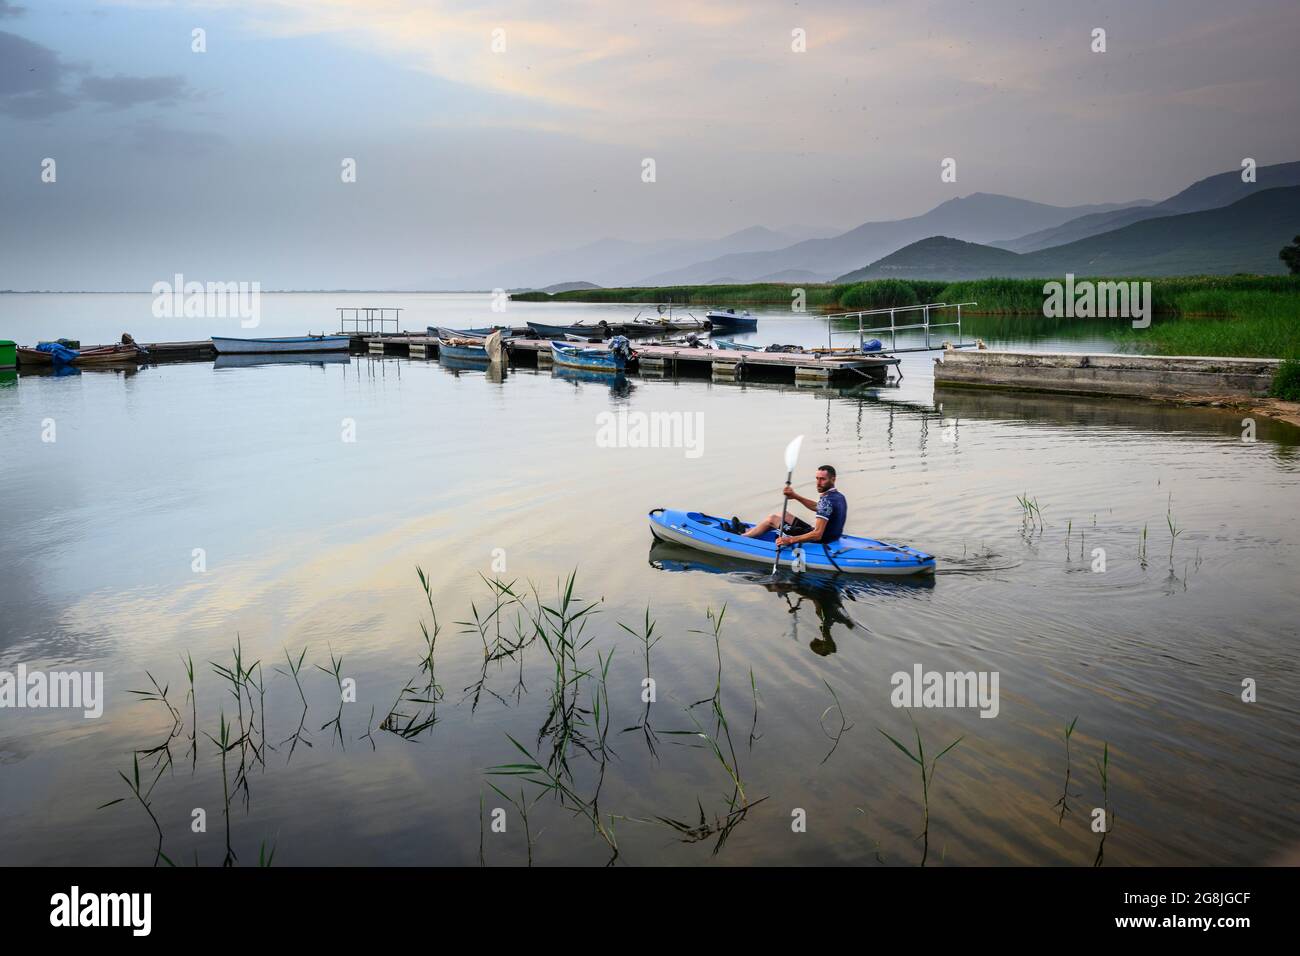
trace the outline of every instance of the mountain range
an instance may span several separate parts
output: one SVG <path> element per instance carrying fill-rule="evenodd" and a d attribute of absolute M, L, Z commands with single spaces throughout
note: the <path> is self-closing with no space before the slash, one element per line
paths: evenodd
<path fill-rule="evenodd" d="M 913 242 L 933 235 L 945 235 L 985 244 L 1010 235 L 1051 228 L 1084 215 L 1108 212 L 1122 208 L 1118 205 L 1060 207 L 996 194 L 976 193 L 966 197 L 948 200 L 923 215 L 900 220 L 868 222 L 838 236 L 811 239 L 780 249 L 732 254 L 697 262 L 685 268 L 648 274 L 640 284 L 652 285 L 709 284 L 724 276 L 742 282 L 754 281 L 783 270 L 800 269 L 829 278 L 872 261 Z"/>
<path fill-rule="evenodd" d="M 1262 190 L 1221 208 L 1146 219 L 1070 243 L 1026 253 L 944 237 L 932 237 L 913 243 L 865 267 L 838 277 L 839 283 L 884 278 L 969 279 L 989 277 L 1049 277 L 1071 273 L 1083 276 L 1150 276 L 1287 272 L 1277 253 L 1300 231 L 1300 185 Z"/>
<path fill-rule="evenodd" d="M 1083 216 L 1057 227 L 990 244 L 1016 252 L 1030 252 L 1061 245 L 1113 230 L 1146 219 L 1199 211 L 1227 206 L 1261 189 L 1300 185 L 1300 161 L 1256 169 L 1256 182 L 1243 182 L 1239 172 L 1222 173 L 1199 181 L 1166 200 L 1152 204 Z"/>
<path fill-rule="evenodd" d="M 1056 206 L 1002 195 L 978 193 L 945 201 L 922 215 L 899 220 L 871 221 L 832 236 L 804 226 L 776 230 L 754 227 L 713 240 L 631 242 L 609 238 L 569 251 L 508 263 L 493 272 L 493 285 L 532 286 L 580 280 L 607 286 L 826 281 L 884 275 L 942 278 L 1061 273 L 1064 262 L 1077 274 L 1163 274 L 1285 271 L 1276 251 L 1300 230 L 1300 222 L 1290 212 L 1293 195 L 1284 190 L 1300 186 L 1300 161 L 1256 168 L 1255 182 L 1243 182 L 1240 169 L 1204 178 L 1166 199 L 1077 206 Z M 1231 210 L 1220 219 L 1183 219 L 1202 212 Z"/>
<path fill-rule="evenodd" d="M 481 274 L 460 277 L 457 282 L 462 288 L 538 288 L 552 284 L 583 281 L 605 286 L 627 284 L 652 273 L 680 268 L 700 260 L 783 248 L 813 237 L 831 234 L 835 229 L 794 225 L 777 229 L 755 226 L 714 239 L 696 240 L 671 239 L 639 241 L 605 238 L 571 249 L 506 262 Z"/>

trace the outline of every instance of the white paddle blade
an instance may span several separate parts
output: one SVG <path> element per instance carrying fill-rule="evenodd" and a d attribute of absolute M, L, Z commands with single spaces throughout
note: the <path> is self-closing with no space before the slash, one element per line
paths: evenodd
<path fill-rule="evenodd" d="M 804 435 L 800 435 L 791 441 L 788 445 L 785 451 L 785 463 L 787 472 L 791 472 L 795 471 Z"/>

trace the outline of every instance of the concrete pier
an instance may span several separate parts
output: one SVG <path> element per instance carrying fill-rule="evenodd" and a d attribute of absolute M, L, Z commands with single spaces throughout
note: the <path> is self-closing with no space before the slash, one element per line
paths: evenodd
<path fill-rule="evenodd" d="M 1280 359 L 1134 355 L 1098 353 L 1021 353 L 986 351 L 965 352 L 947 351 L 935 363 L 935 385 L 977 387 L 1085 395 L 1139 397 L 1165 399 L 1255 399 L 1267 396 Z"/>

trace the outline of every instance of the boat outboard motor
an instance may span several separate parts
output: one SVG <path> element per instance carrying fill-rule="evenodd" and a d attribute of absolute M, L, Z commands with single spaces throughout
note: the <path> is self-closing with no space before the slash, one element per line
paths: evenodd
<path fill-rule="evenodd" d="M 609 348 L 611 352 L 621 355 L 625 361 L 630 360 L 632 353 L 630 342 L 628 338 L 622 335 L 616 335 L 609 340 Z"/>

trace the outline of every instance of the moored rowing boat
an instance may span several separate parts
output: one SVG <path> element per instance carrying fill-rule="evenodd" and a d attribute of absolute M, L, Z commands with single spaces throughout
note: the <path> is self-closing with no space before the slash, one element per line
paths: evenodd
<path fill-rule="evenodd" d="M 462 338 L 484 339 L 494 331 L 500 331 L 503 337 L 508 337 L 515 334 L 515 330 L 510 327 L 500 326 L 463 329 L 456 329 L 445 327 L 428 326 L 426 331 L 430 337 L 451 339 Z"/>
<path fill-rule="evenodd" d="M 714 329 L 727 330 L 753 330 L 757 328 L 758 320 L 747 311 L 738 314 L 732 309 L 722 310 L 718 309 L 707 312 L 705 317 Z"/>
<path fill-rule="evenodd" d="M 508 353 L 508 344 L 497 329 L 482 339 L 474 337 L 444 336 L 438 338 L 439 357 L 466 361 L 487 363 L 495 361 L 504 361 Z"/>
<path fill-rule="evenodd" d="M 220 354 L 253 354 L 326 352 L 347 351 L 350 343 L 350 336 L 310 335 L 291 337 L 257 338 L 246 339 L 213 336 L 211 340 L 216 351 Z"/>
<path fill-rule="evenodd" d="M 462 337 L 438 337 L 439 357 L 486 363 L 490 360 L 484 344 L 486 340 Z"/>
<path fill-rule="evenodd" d="M 129 365 L 147 361 L 147 353 L 133 342 L 77 350 L 61 347 L 53 349 L 20 347 L 16 349 L 18 365 L 26 366 L 66 366 Z M 47 346 L 58 343 L 41 343 Z"/>
<path fill-rule="evenodd" d="M 761 349 L 757 346 L 735 342 L 734 340 L 722 338 L 711 337 L 710 341 L 716 348 L 724 350 L 745 351 L 761 351 Z"/>
<path fill-rule="evenodd" d="M 611 341 L 611 348 L 582 348 L 566 342 L 551 341 L 553 362 L 558 365 L 592 371 L 613 372 L 623 371 L 630 354 L 626 339 L 619 341 L 620 336 Z"/>
<path fill-rule="evenodd" d="M 28 347 L 17 347 L 17 363 L 22 366 L 48 366 L 53 364 L 53 356 L 48 352 Z"/>
<path fill-rule="evenodd" d="M 597 324 L 579 323 L 568 325 L 557 325 L 528 321 L 527 327 L 537 336 L 544 339 L 562 339 L 569 335 L 577 336 L 587 340 L 603 340 L 609 338 L 611 334 L 611 326 L 603 320 Z"/>
<path fill-rule="evenodd" d="M 146 360 L 147 354 L 133 344 L 121 344 L 110 346 L 81 350 L 71 364 L 79 366 L 102 365 L 117 365 L 136 364 Z"/>

